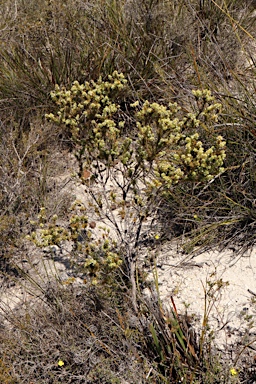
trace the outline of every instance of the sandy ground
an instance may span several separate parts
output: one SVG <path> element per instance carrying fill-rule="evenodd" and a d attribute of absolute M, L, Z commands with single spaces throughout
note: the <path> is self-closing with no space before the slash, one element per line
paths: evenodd
<path fill-rule="evenodd" d="M 255 325 L 256 301 L 256 247 L 242 256 L 231 250 L 220 251 L 215 250 L 206 252 L 192 258 L 176 251 L 174 246 L 174 250 L 166 253 L 159 261 L 157 270 L 159 283 L 159 291 L 163 304 L 170 307 L 171 303 L 170 296 L 173 296 L 178 312 L 183 313 L 185 311 L 195 319 L 195 325 L 198 326 L 202 325 L 205 312 L 209 316 L 210 326 L 216 331 L 216 341 L 220 349 L 225 349 L 232 346 L 237 340 L 242 338 L 244 344 L 251 342 L 251 348 L 254 348 L 254 338 L 256 348 L 256 329 Z"/>

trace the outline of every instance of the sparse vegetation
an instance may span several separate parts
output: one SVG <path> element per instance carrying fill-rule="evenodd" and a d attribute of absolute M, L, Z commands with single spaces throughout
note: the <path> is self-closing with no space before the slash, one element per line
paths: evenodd
<path fill-rule="evenodd" d="M 194 332 L 188 316 L 177 312 L 174 298 L 168 311 L 159 298 L 157 279 L 154 287 L 147 281 L 142 259 L 157 247 L 174 237 L 184 236 L 183 249 L 188 253 L 215 246 L 227 247 L 230 243 L 242 251 L 254 245 L 255 212 L 255 58 L 254 3 L 234 0 L 160 0 L 86 0 L 17 1 L 1 0 L 0 5 L 0 187 L 1 290 L 12 281 L 19 287 L 29 281 L 31 294 L 39 299 L 28 301 L 19 309 L 2 311 L 3 326 L 0 330 L 0 379 L 1 383 L 188 383 L 242 383 L 236 364 L 248 348 L 242 348 L 236 359 L 228 361 L 214 350 L 214 339 L 208 326 L 209 308 L 206 303 L 205 318 L 199 336 Z M 34 254 L 65 262 L 70 274 L 63 279 L 57 271 L 39 279 L 35 275 Z M 63 172 L 73 173 L 73 182 L 80 183 L 85 201 L 78 201 L 59 178 Z M 223 287 L 223 282 L 216 281 L 208 288 L 217 293 Z M 27 242 L 27 237 L 44 250 L 44 254 Z M 142 291 L 147 285 L 152 295 L 146 298 Z M 28 257 L 30 268 L 23 267 Z M 147 263 L 154 267 L 154 259 Z"/>

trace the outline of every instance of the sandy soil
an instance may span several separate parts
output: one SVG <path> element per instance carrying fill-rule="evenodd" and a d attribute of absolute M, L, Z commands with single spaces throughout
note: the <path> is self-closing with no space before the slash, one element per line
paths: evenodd
<path fill-rule="evenodd" d="M 159 260 L 158 267 L 159 291 L 163 304 L 167 306 L 171 306 L 170 296 L 173 296 L 177 308 L 180 313 L 185 311 L 195 319 L 195 324 L 197 327 L 202 324 L 205 313 L 209 314 L 210 324 L 216 333 L 216 341 L 220 349 L 232 347 L 237 340 L 243 338 L 243 343 L 252 342 L 251 348 L 254 348 L 254 339 L 256 348 L 256 329 L 255 325 L 256 301 L 256 247 L 242 256 L 231 250 L 225 250 L 221 252 L 215 250 L 203 253 L 195 257 L 183 256 L 185 255 L 176 251 L 174 246 L 174 250 L 168 252 Z"/>

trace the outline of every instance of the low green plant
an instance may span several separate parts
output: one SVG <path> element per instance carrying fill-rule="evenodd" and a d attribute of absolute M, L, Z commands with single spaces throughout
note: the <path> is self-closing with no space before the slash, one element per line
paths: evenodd
<path fill-rule="evenodd" d="M 196 341 L 192 334 L 192 329 L 189 322 L 188 317 L 179 316 L 172 297 L 173 306 L 171 311 L 169 312 L 163 309 L 162 305 L 154 308 L 149 306 L 149 312 L 152 317 L 153 315 L 152 321 L 149 326 L 149 330 L 152 337 L 151 341 L 148 340 L 149 343 L 148 348 L 153 350 L 156 355 L 155 358 L 158 364 L 159 371 L 166 380 L 163 382 L 169 383 L 175 380 L 182 380 L 185 382 L 190 382 L 188 378 L 200 371 L 199 355 L 198 354 Z"/>

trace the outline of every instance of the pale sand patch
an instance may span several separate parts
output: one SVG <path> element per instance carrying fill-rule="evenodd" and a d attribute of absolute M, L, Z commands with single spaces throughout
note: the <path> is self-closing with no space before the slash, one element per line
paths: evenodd
<path fill-rule="evenodd" d="M 249 252 L 241 256 L 230 250 L 225 250 L 221 252 L 215 250 L 203 253 L 192 258 L 183 256 L 185 255 L 176 251 L 171 251 L 165 255 L 164 259 L 161 263 L 161 267 L 157 269 L 158 275 L 160 296 L 164 305 L 171 307 L 171 303 L 170 296 L 173 296 L 178 311 L 183 314 L 186 309 L 188 314 L 198 319 L 197 327 L 202 324 L 205 308 L 205 297 L 207 305 L 212 305 L 209 317 L 211 327 L 216 333 L 216 342 L 220 348 L 226 348 L 233 345 L 239 338 L 244 337 L 244 342 L 252 341 L 256 334 L 255 319 L 256 305 L 251 302 L 256 299 L 256 247 Z M 212 300 L 209 294 L 205 296 L 205 293 L 209 290 L 209 284 L 217 281 L 228 282 L 227 287 L 226 285 L 216 293 L 216 300 Z M 253 322 L 250 327 L 249 322 Z"/>

